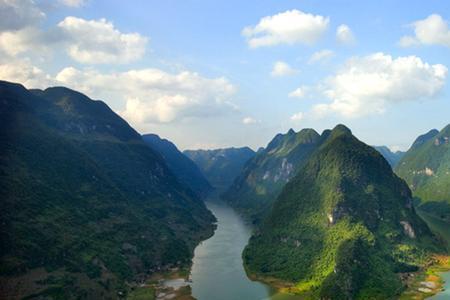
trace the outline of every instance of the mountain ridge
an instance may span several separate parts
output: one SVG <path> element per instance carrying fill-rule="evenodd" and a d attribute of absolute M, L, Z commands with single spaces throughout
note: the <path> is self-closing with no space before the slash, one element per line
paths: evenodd
<path fill-rule="evenodd" d="M 404 181 L 395 175 L 387 161 L 374 149 L 356 139 L 349 130 L 340 126 L 325 135 L 326 139 L 299 170 L 294 178 L 287 183 L 275 202 L 271 211 L 264 219 L 259 229 L 252 237 L 243 254 L 246 267 L 249 273 L 264 278 L 276 278 L 293 284 L 291 291 L 313 298 L 334 299 L 385 299 L 396 295 L 404 289 L 397 273 L 415 270 L 425 262 L 428 251 L 435 250 L 439 251 L 441 246 L 424 223 L 416 214 L 413 206 L 411 193 Z"/>
<path fill-rule="evenodd" d="M 126 295 L 130 282 L 170 267 L 185 267 L 190 265 L 194 247 L 202 240 L 212 234 L 214 218 L 201 200 L 196 197 L 191 190 L 181 185 L 165 164 L 163 158 L 144 143 L 138 133 L 104 104 L 67 89 L 50 89 L 48 94 L 44 91 L 28 91 L 21 85 L 0 81 L 0 139 L 2 146 L 0 152 L 0 208 L 2 212 L 0 221 L 1 241 L 0 252 L 2 285 L 0 291 L 3 298 L 13 295 L 70 298 L 80 294 L 92 298 L 117 298 L 119 293 Z M 86 112 L 90 105 L 94 110 Z"/>
<path fill-rule="evenodd" d="M 213 188 L 204 176 L 198 167 L 191 159 L 181 152 L 178 149 L 175 144 L 166 139 L 161 138 L 156 134 L 145 134 L 141 137 L 147 144 L 162 155 L 171 171 L 177 176 L 182 183 L 191 188 L 191 190 L 198 194 L 200 197 L 204 198 L 213 191 Z"/>

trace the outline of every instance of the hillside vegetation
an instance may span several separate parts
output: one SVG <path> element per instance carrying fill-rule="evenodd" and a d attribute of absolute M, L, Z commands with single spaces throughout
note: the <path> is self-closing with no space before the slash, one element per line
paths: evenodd
<path fill-rule="evenodd" d="M 1 277 L 0 298 L 47 297 L 58 299 L 95 299 L 124 297 L 128 290 L 128 284 L 144 278 L 147 274 L 171 267 L 188 266 L 195 246 L 201 240 L 212 234 L 214 218 L 192 191 L 179 183 L 175 176 L 170 172 L 161 156 L 142 142 L 140 135 L 101 101 L 94 101 L 82 94 L 65 88 L 53 88 L 29 91 L 20 85 L 1 81 L 0 86 L 0 209 L 0 247 Z"/>
<path fill-rule="evenodd" d="M 404 181 L 396 176 L 387 162 L 377 151 L 356 139 L 345 126 L 339 125 L 334 129 L 323 134 L 324 141 L 283 189 L 269 214 L 251 239 L 243 255 L 248 272 L 262 279 L 277 279 L 285 285 L 292 285 L 291 291 L 311 298 L 336 299 L 386 299 L 399 294 L 404 288 L 398 273 L 414 271 L 424 264 L 433 251 L 442 251 L 442 245 L 431 233 L 427 226 L 416 214 L 411 193 Z"/>
<path fill-rule="evenodd" d="M 450 221 L 450 125 L 448 125 L 440 131 L 433 130 L 417 138 L 411 147 L 400 161 L 395 169 L 396 173 L 407 182 L 413 192 L 413 195 L 419 199 L 419 208 L 429 213 L 431 213 L 447 221 Z"/>

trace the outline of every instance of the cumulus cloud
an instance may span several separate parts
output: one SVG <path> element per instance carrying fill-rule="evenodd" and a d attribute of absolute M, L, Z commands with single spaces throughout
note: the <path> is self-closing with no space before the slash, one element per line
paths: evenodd
<path fill-rule="evenodd" d="M 309 45 L 313 44 L 324 34 L 328 27 L 330 18 L 319 15 L 315 15 L 296 10 L 290 10 L 288 11 L 271 16 L 267 16 L 262 18 L 257 25 L 245 27 L 242 32 L 242 35 L 247 38 L 248 45 L 252 48 L 267 46 L 273 46 L 281 44 L 286 44 L 290 45 L 298 43 Z"/>
<path fill-rule="evenodd" d="M 447 47 L 450 47 L 450 29 L 447 21 L 443 19 L 439 14 L 433 14 L 422 20 L 418 20 L 410 25 L 414 28 L 414 36 L 404 36 L 399 40 L 399 45 L 403 47 L 407 47 L 415 45 L 439 45 Z"/>
<path fill-rule="evenodd" d="M 28 88 L 45 88 L 54 83 L 53 79 L 47 74 L 37 67 L 32 65 L 29 61 L 25 60 L 11 60 L 13 61 L 5 62 L 0 64 L 0 80 L 4 80 L 13 82 L 17 82 L 22 84 Z"/>
<path fill-rule="evenodd" d="M 293 114 L 290 118 L 290 120 L 294 122 L 298 122 L 302 120 L 303 120 L 304 116 L 305 115 L 301 112 L 300 112 Z"/>
<path fill-rule="evenodd" d="M 321 87 L 324 94 L 330 99 L 332 103 L 324 103 L 316 105 L 313 110 L 316 115 L 321 116 L 331 113 L 337 113 L 345 117 L 359 117 L 374 113 L 383 113 L 389 104 L 408 101 L 417 101 L 431 98 L 436 96 L 444 86 L 447 75 L 447 68 L 440 64 L 431 65 L 423 61 L 419 57 L 411 56 L 394 58 L 384 53 L 376 53 L 368 56 L 351 58 L 343 68 L 324 82 Z"/>
<path fill-rule="evenodd" d="M 213 114 L 219 114 L 236 109 L 230 100 L 235 91 L 235 87 L 225 78 L 205 78 L 194 72 L 185 71 L 175 74 L 168 73 L 158 69 L 143 69 L 117 73 L 103 73 L 93 70 L 81 70 L 70 67 L 64 69 L 56 75 L 56 81 L 95 96 L 109 95 L 109 97 L 125 99 L 125 108 L 119 112 L 122 116 L 135 125 L 150 123 L 167 123 L 186 118 L 209 116 Z"/>
<path fill-rule="evenodd" d="M 12 31 L 21 29 L 30 26 L 34 25 L 39 22 L 45 18 L 45 13 L 42 12 L 33 0 L 0 0 L 0 31 Z"/>
<path fill-rule="evenodd" d="M 143 56 L 148 39 L 137 33 L 122 33 L 115 28 L 112 23 L 104 19 L 96 20 L 89 20 L 73 17 L 67 17 L 57 25 L 63 32 L 67 40 L 68 53 L 70 57 L 79 62 L 92 64 L 111 63 L 126 63 L 137 60 Z"/>
<path fill-rule="evenodd" d="M 112 23 L 104 19 L 96 20 L 89 20 L 73 17 L 67 17 L 56 26 L 43 30 L 35 26 L 29 26 L 16 30 L 0 31 L 0 50 L 4 55 L 15 56 L 25 53 L 32 55 L 44 55 L 51 52 L 52 49 L 64 49 L 71 58 L 80 63 L 93 64 L 122 64 L 134 61 L 142 57 L 145 52 L 148 39 L 137 33 L 122 33 L 114 27 Z"/>
<path fill-rule="evenodd" d="M 0 32 L 0 51 L 9 56 L 16 56 L 22 53 L 28 52 L 31 54 L 37 54 L 44 55 L 48 53 L 52 47 L 50 46 L 56 46 L 61 40 L 60 34 L 56 31 L 41 31 L 40 29 L 33 27 L 28 27 L 15 31 L 10 31 Z"/>
<path fill-rule="evenodd" d="M 354 43 L 355 42 L 355 38 L 353 33 L 349 26 L 345 25 L 347 24 L 342 24 L 337 28 L 336 33 L 336 38 L 338 42 L 345 45 L 349 45 Z"/>
<path fill-rule="evenodd" d="M 318 51 L 313 53 L 310 58 L 308 62 L 308 63 L 313 64 L 319 62 L 323 62 L 328 60 L 334 56 L 334 52 L 332 50 L 324 49 L 325 50 Z"/>
<path fill-rule="evenodd" d="M 298 71 L 293 68 L 288 64 L 282 61 L 278 61 L 274 63 L 273 68 L 271 72 L 271 75 L 274 77 L 279 77 L 293 75 L 297 73 Z"/>
<path fill-rule="evenodd" d="M 292 98 L 302 98 L 306 97 L 307 94 L 309 89 L 307 86 L 302 86 L 289 93 L 289 95 L 288 96 Z"/>

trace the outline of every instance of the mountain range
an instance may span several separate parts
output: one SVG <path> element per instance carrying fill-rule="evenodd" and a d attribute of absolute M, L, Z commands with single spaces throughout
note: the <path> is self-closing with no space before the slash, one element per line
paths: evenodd
<path fill-rule="evenodd" d="M 399 176 L 406 180 L 418 201 L 421 209 L 433 214 L 450 222 L 450 145 L 449 141 L 450 137 L 450 125 L 448 125 L 440 131 L 434 129 L 418 137 L 397 165 L 395 171 Z"/>
<path fill-rule="evenodd" d="M 223 194 L 222 198 L 238 211 L 256 223 L 262 218 L 260 217 L 269 211 L 274 200 L 278 195 L 286 183 L 296 174 L 299 167 L 308 159 L 311 154 L 320 144 L 322 140 L 320 135 L 314 129 L 303 129 L 296 133 L 291 129 L 285 134 L 277 134 L 265 148 L 260 150 L 251 160 L 247 162 L 239 176 L 234 181 L 228 190 Z"/>
<path fill-rule="evenodd" d="M 78 92 L 62 87 L 49 88 L 45 90 L 28 90 L 18 84 L 0 81 L 0 210 L 0 256 L 1 298 L 53 298 L 57 299 L 86 298 L 90 299 L 113 298 L 126 295 L 132 282 L 138 282 L 150 274 L 174 267 L 182 268 L 190 265 L 194 247 L 213 232 L 215 218 L 191 189 L 180 182 L 168 167 L 162 156 L 147 145 L 138 133 L 101 101 L 95 101 Z"/>
<path fill-rule="evenodd" d="M 227 189 L 231 184 L 235 178 L 241 171 L 246 162 L 254 156 L 255 152 L 248 147 L 243 147 L 241 148 L 230 148 L 210 150 L 186 150 L 182 152 L 197 164 L 213 187 L 217 189 L 219 193 Z"/>
<path fill-rule="evenodd" d="M 181 152 L 178 149 L 173 143 L 166 139 L 161 138 L 155 134 L 144 134 L 142 137 L 143 141 L 160 154 L 165 160 L 168 167 L 179 180 L 202 198 L 205 198 L 208 194 L 212 192 L 213 188 L 197 166 L 191 159 Z"/>
<path fill-rule="evenodd" d="M 401 151 L 396 151 L 394 152 L 390 150 L 387 146 L 373 146 L 375 149 L 376 150 L 382 154 L 383 156 L 393 168 L 397 165 L 401 158 L 404 156 L 405 152 Z"/>
<path fill-rule="evenodd" d="M 442 251 L 442 246 L 415 212 L 412 195 L 406 183 L 394 174 L 388 162 L 376 151 L 355 138 L 349 129 L 339 124 L 331 131 L 325 130 L 320 137 L 321 142 L 300 167 L 293 178 L 287 183 L 273 204 L 272 208 L 251 239 L 243 255 L 247 271 L 252 275 L 264 280 L 278 280 L 291 287 L 291 291 L 315 299 L 389 299 L 399 294 L 404 288 L 398 273 L 415 271 L 422 267 L 430 253 Z"/>
<path fill-rule="evenodd" d="M 313 299 L 389 299 L 397 297 L 405 288 L 401 274 L 416 272 L 428 263 L 432 254 L 446 251 L 441 240 L 433 234 L 415 210 L 447 223 L 450 219 L 450 124 L 440 131 L 434 129 L 418 137 L 407 152 L 393 152 L 385 146 L 369 146 L 359 141 L 344 124 L 319 133 L 312 129 L 292 130 L 275 136 L 266 147 L 255 152 L 247 147 L 210 150 L 178 150 L 175 144 L 154 134 L 141 135 L 104 103 L 73 90 L 62 87 L 28 90 L 19 84 L 0 81 L 0 299 L 127 299 L 131 290 L 155 274 L 162 274 L 170 270 L 186 270 L 191 266 L 194 249 L 200 242 L 213 234 L 216 219 L 202 201 L 218 194 L 238 212 L 254 223 L 252 236 L 243 254 L 245 269 L 251 277 L 285 287 L 291 292 Z"/>

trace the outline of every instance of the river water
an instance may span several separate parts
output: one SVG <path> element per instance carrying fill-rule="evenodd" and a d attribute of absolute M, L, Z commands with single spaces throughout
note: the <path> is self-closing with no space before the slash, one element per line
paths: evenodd
<path fill-rule="evenodd" d="M 218 201 L 207 201 L 206 205 L 216 217 L 218 221 L 216 230 L 213 236 L 209 239 L 201 243 L 195 250 L 190 278 L 191 280 L 192 295 L 199 300 L 251 300 L 274 299 L 278 300 L 293 299 L 290 295 L 276 295 L 272 289 L 263 283 L 252 281 L 246 276 L 241 255 L 251 235 L 251 228 L 245 224 L 239 215 L 225 203 Z"/>
<path fill-rule="evenodd" d="M 241 255 L 243 250 L 246 245 L 251 234 L 251 230 L 233 210 L 225 204 L 218 201 L 208 201 L 207 206 L 217 218 L 217 228 L 213 236 L 209 239 L 201 243 L 195 250 L 191 272 L 191 281 L 192 295 L 199 300 L 208 300 L 213 299 L 222 300 L 245 299 L 251 300 L 268 299 L 270 294 L 268 287 L 261 283 L 249 280 L 244 270 Z"/>

